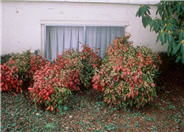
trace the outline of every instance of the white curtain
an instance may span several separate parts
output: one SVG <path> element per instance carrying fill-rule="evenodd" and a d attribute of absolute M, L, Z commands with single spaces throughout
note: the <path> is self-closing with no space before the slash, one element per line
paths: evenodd
<path fill-rule="evenodd" d="M 85 43 L 91 47 L 95 49 L 95 48 L 99 49 L 99 56 L 103 57 L 104 55 L 104 53 L 109 44 L 111 44 L 115 37 L 122 37 L 124 34 L 124 27 L 112 27 L 96 26 L 89 26 L 85 28 L 87 29 L 86 30 Z"/>
<path fill-rule="evenodd" d="M 46 30 L 46 35 L 45 52 L 45 57 L 51 60 L 55 59 L 57 54 L 60 54 L 65 50 L 73 48 L 74 49 L 81 50 L 82 46 L 82 44 L 86 44 L 90 46 L 91 48 L 96 49 L 96 48 L 99 49 L 99 56 L 103 57 L 104 55 L 104 53 L 109 44 L 111 44 L 115 37 L 122 37 L 124 34 L 124 27 L 117 27 L 97 26 L 88 26 L 85 28 L 86 27 L 62 26 L 48 26 Z"/>
<path fill-rule="evenodd" d="M 81 43 L 84 43 L 84 32 L 83 27 L 75 27 L 69 26 L 71 27 L 63 26 L 48 26 L 46 30 L 46 38 L 45 53 L 45 57 L 51 60 L 55 59 L 57 54 L 62 54 L 63 51 L 69 49 L 75 49 L 80 50 L 81 48 Z"/>

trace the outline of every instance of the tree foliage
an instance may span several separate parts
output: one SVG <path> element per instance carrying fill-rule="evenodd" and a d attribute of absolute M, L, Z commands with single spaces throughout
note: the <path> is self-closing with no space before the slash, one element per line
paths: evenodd
<path fill-rule="evenodd" d="M 175 56 L 176 58 L 176 62 L 177 62 L 181 61 L 184 65 L 184 1 L 162 1 L 156 5 L 157 9 L 156 14 L 158 17 L 151 17 L 150 8 L 150 6 L 146 5 L 142 5 L 137 12 L 136 16 L 141 17 L 142 19 L 143 26 L 146 27 L 149 25 L 151 31 L 155 31 L 156 34 L 157 32 L 157 41 L 159 40 L 163 46 L 163 44 L 168 44 L 168 51 L 167 51 L 169 56 Z"/>

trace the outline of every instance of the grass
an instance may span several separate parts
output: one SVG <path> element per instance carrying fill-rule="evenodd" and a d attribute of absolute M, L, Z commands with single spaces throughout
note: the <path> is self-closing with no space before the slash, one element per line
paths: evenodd
<path fill-rule="evenodd" d="M 178 132 L 184 128 L 184 123 L 183 119 L 184 113 L 184 107 L 176 106 L 165 98 L 164 102 L 166 103 L 162 103 L 164 99 L 157 100 L 154 104 L 146 106 L 143 110 L 134 110 L 126 109 L 128 110 L 117 109 L 107 105 L 102 101 L 102 95 L 92 90 L 88 90 L 81 93 L 77 93 L 73 95 L 70 99 L 68 104 L 60 107 L 58 113 L 53 113 L 45 111 L 39 106 L 35 105 L 30 101 L 28 93 L 23 94 L 19 94 L 15 96 L 9 93 L 2 93 L 2 110 L 2 126 L 1 124 L 2 131 L 18 131 L 22 132 L 27 131 L 34 132 L 41 131 L 45 132 L 60 131 L 91 131 L 96 132 L 119 131 L 151 131 L 155 132 L 160 131 L 174 131 Z M 160 109 L 155 110 L 156 105 L 159 105 L 160 107 L 164 107 L 164 111 Z"/>

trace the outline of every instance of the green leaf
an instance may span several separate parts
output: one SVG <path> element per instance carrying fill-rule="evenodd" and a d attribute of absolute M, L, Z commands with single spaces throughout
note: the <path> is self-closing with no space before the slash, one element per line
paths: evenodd
<path fill-rule="evenodd" d="M 184 45 L 181 46 L 182 59 L 182 63 L 184 64 Z"/>
<path fill-rule="evenodd" d="M 145 15 L 150 15 L 150 10 L 149 12 L 150 7 L 147 5 L 141 5 L 139 9 L 136 14 L 136 16 L 140 17 L 141 15 L 143 17 Z"/>
<path fill-rule="evenodd" d="M 172 49 L 172 44 L 169 44 L 168 47 L 168 51 L 167 52 L 168 56 L 170 56 Z"/>
<path fill-rule="evenodd" d="M 172 55 L 175 55 L 179 50 L 181 46 L 181 44 L 179 44 L 173 43 L 173 46 Z"/>
<path fill-rule="evenodd" d="M 180 33 L 179 36 L 179 41 L 180 41 L 184 40 L 184 31 Z"/>
<path fill-rule="evenodd" d="M 181 56 L 179 54 L 176 59 L 176 63 L 177 63 L 181 60 Z"/>
<path fill-rule="evenodd" d="M 160 39 L 162 46 L 164 44 L 166 39 L 165 38 L 165 33 L 163 33 L 165 32 L 161 33 L 160 38 Z"/>
<path fill-rule="evenodd" d="M 152 20 L 150 16 L 146 16 L 142 17 L 142 22 L 144 27 L 148 26 L 146 25 L 151 25 L 152 24 Z"/>

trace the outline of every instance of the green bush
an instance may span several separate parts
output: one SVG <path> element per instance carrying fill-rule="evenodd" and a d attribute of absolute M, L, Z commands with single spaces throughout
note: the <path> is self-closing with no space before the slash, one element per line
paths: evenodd
<path fill-rule="evenodd" d="M 145 47 L 140 47 L 134 48 L 128 40 L 130 36 L 126 36 L 123 38 L 119 38 L 115 39 L 113 45 L 109 45 L 108 49 L 106 50 L 106 54 L 103 60 L 102 64 L 100 68 L 96 70 L 95 75 L 92 80 L 94 89 L 99 90 L 103 92 L 104 100 L 106 102 L 109 104 L 115 105 L 119 107 L 135 106 L 135 107 L 139 108 L 152 101 L 156 96 L 155 78 L 158 76 L 159 70 L 159 64 L 161 63 L 159 57 L 156 53 L 152 53 L 151 50 Z"/>

